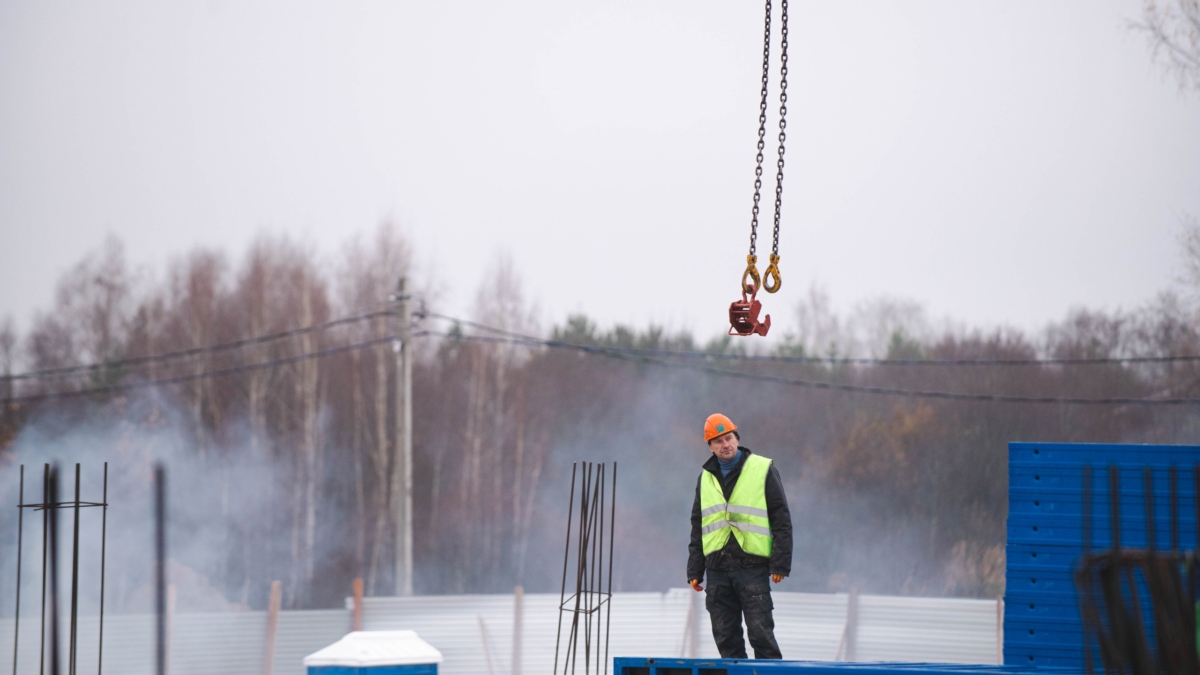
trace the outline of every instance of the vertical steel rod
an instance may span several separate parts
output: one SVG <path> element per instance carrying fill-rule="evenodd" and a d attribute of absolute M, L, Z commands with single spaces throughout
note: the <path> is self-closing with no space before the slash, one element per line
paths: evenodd
<path fill-rule="evenodd" d="M 69 632 L 69 650 L 68 675 L 75 675 L 76 671 L 78 588 L 79 550 L 81 475 L 81 464 L 75 463 L 74 517 L 72 559 L 71 596 Z"/>
<path fill-rule="evenodd" d="M 580 534 L 579 550 L 577 556 L 576 597 L 572 635 L 574 640 L 572 654 L 572 673 L 576 673 L 579 642 L 579 612 L 586 581 L 587 567 L 587 556 L 589 541 L 587 527 L 588 516 L 592 510 L 591 494 L 595 471 L 594 463 L 585 463 L 585 488 L 579 522 Z"/>
<path fill-rule="evenodd" d="M 591 501 L 593 511 L 589 514 L 587 526 L 589 541 L 589 554 L 591 559 L 585 580 L 587 599 L 584 630 L 585 662 L 585 675 L 590 674 L 592 604 L 594 597 L 593 591 L 594 587 L 596 559 L 596 538 L 594 532 L 596 518 L 595 514 L 600 500 L 602 478 L 603 474 L 603 464 L 597 464 L 595 470 L 594 495 Z"/>
<path fill-rule="evenodd" d="M 597 606 L 596 617 L 597 675 L 599 675 L 601 668 L 600 660 L 601 656 L 603 607 L 604 599 L 603 591 L 604 581 L 604 551 L 605 497 L 605 488 L 607 484 L 607 468 L 605 464 L 601 464 L 601 478 L 599 517 L 597 532 L 599 547 L 599 564 L 598 579 L 596 589 Z"/>
<path fill-rule="evenodd" d="M 13 664 L 13 675 L 17 674 L 17 667 L 19 636 L 20 604 L 23 528 L 23 517 L 24 501 L 23 497 L 24 479 L 24 465 L 21 464 L 19 474 L 18 521 L 18 540 L 16 570 L 16 599 L 14 619 L 14 641 Z"/>
<path fill-rule="evenodd" d="M 582 585 L 582 576 L 586 568 L 586 533 L 584 528 L 587 514 L 591 472 L 591 463 L 584 461 L 581 482 L 581 507 L 578 524 L 578 537 L 576 555 L 577 567 L 575 577 L 574 610 L 572 616 L 572 623 L 568 637 L 567 656 L 571 665 L 571 672 L 574 673 L 577 665 L 578 645 L 577 634 Z M 564 662 L 564 674 L 566 669 Z"/>
<path fill-rule="evenodd" d="M 157 675 L 166 675 L 166 533 L 165 474 L 162 464 L 157 464 L 154 468 L 154 507 L 155 529 L 155 598 L 156 620 L 156 646 L 155 657 Z"/>
<path fill-rule="evenodd" d="M 552 672 L 556 675 L 561 636 L 562 616 L 562 605 L 565 601 L 565 586 L 570 546 L 571 523 L 573 515 L 573 500 L 576 478 L 577 462 L 573 462 L 567 524 L 567 534 L 564 555 L 562 586 L 560 590 L 560 597 L 558 623 L 558 628 L 556 634 L 556 639 L 554 669 Z"/>
<path fill-rule="evenodd" d="M 108 463 L 104 462 L 102 502 L 102 530 L 100 580 L 99 623 L 97 675 L 102 674 L 102 665 L 104 614 L 105 586 L 106 540 L 107 500 Z"/>
<path fill-rule="evenodd" d="M 612 596 L 613 552 L 615 544 L 615 514 L 617 470 L 617 462 L 613 461 L 613 465 L 611 509 L 609 522 L 610 534 L 608 575 L 609 606 L 607 614 L 605 640 L 604 673 L 607 674 L 608 654 L 612 607 Z"/>
<path fill-rule="evenodd" d="M 49 514 L 52 507 L 49 495 L 50 477 L 50 464 L 44 463 L 42 504 L 43 518 L 43 539 L 41 604 L 39 663 L 39 675 L 44 675 L 45 669 L 45 648 L 47 584 L 48 538 L 49 526 Z"/>
<path fill-rule="evenodd" d="M 58 469 L 56 465 L 51 469 L 49 481 L 50 490 L 46 508 L 49 513 L 49 548 L 50 596 L 50 675 L 59 675 L 59 654 L 58 643 L 59 639 L 58 600 L 58 519 L 57 499 Z"/>
<path fill-rule="evenodd" d="M 596 514 L 590 520 L 589 527 L 593 534 L 589 535 L 594 539 L 592 550 L 592 568 L 589 574 L 589 589 L 590 601 L 598 600 L 596 589 L 597 579 L 602 579 L 598 572 L 598 562 L 604 559 L 598 556 L 598 548 L 600 544 L 602 531 L 597 531 L 597 524 L 603 507 L 604 463 L 599 463 L 598 468 L 598 478 L 596 484 Z M 587 630 L 588 640 L 588 653 L 589 659 L 591 654 L 591 629 L 593 609 L 595 605 L 590 602 L 589 607 Z M 599 615 L 596 615 L 596 623 L 599 624 Z M 597 660 L 597 672 L 599 672 L 599 664 Z M 599 645 L 598 639 L 596 643 L 597 649 Z"/>

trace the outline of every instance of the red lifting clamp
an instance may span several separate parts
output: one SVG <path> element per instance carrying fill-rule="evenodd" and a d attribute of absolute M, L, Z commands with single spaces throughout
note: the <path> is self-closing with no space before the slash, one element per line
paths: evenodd
<path fill-rule="evenodd" d="M 730 328 L 729 335 L 747 336 L 756 334 L 762 336 L 766 336 L 771 324 L 770 316 L 768 314 L 761 323 L 758 318 L 761 308 L 761 303 L 756 299 L 757 287 L 753 284 L 748 284 L 743 287 L 742 300 L 732 302 L 729 309 Z"/>

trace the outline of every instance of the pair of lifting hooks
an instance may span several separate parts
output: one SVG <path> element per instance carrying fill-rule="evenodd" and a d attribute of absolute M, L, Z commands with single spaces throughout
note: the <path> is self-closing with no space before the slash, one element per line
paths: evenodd
<path fill-rule="evenodd" d="M 747 266 L 741 281 L 742 299 L 731 303 L 729 310 L 730 327 L 729 334 L 745 336 L 754 335 L 766 336 L 771 324 L 769 314 L 760 322 L 761 303 L 755 298 L 760 287 L 769 293 L 776 293 L 781 287 L 778 250 L 786 132 L 787 94 L 788 0 L 781 0 L 781 36 L 780 109 L 777 168 L 773 225 L 773 245 L 768 266 L 761 278 L 757 268 L 756 241 L 764 156 L 770 58 L 772 1 L 766 0 L 761 98 L 749 253 L 747 257 Z"/>

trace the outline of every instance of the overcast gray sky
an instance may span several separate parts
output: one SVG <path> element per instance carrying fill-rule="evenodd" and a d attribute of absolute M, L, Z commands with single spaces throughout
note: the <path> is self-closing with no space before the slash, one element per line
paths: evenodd
<path fill-rule="evenodd" d="M 604 322 L 663 323 L 707 335 L 721 331 L 745 261 L 752 178 L 762 26 L 761 3 L 728 1 L 288 2 L 0 1 L 0 312 L 27 325 L 34 308 L 49 306 L 58 274 L 113 232 L 126 242 L 131 261 L 156 266 L 196 245 L 220 246 L 237 255 L 264 228 L 304 236 L 332 255 L 347 236 L 392 215 L 415 240 L 418 262 L 443 282 L 449 312 L 465 313 L 488 263 L 501 251 L 510 252 L 549 324 L 582 310 Z M 788 163 L 781 244 L 784 289 L 766 304 L 782 320 L 814 281 L 825 285 L 840 307 L 880 293 L 920 300 L 935 314 L 976 324 L 1036 327 L 1078 305 L 1130 308 L 1169 286 L 1177 264 L 1175 237 L 1181 213 L 1200 214 L 1200 95 L 1184 93 L 1151 62 L 1144 40 L 1123 27 L 1140 14 L 1141 0 L 826 2 L 792 0 Z"/>

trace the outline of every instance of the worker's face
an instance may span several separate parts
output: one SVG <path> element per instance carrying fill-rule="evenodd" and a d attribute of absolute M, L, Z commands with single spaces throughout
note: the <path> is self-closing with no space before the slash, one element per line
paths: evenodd
<path fill-rule="evenodd" d="M 738 440 L 733 432 L 729 432 L 709 441 L 709 446 L 713 453 L 722 461 L 729 461 L 735 456 L 738 450 Z"/>

